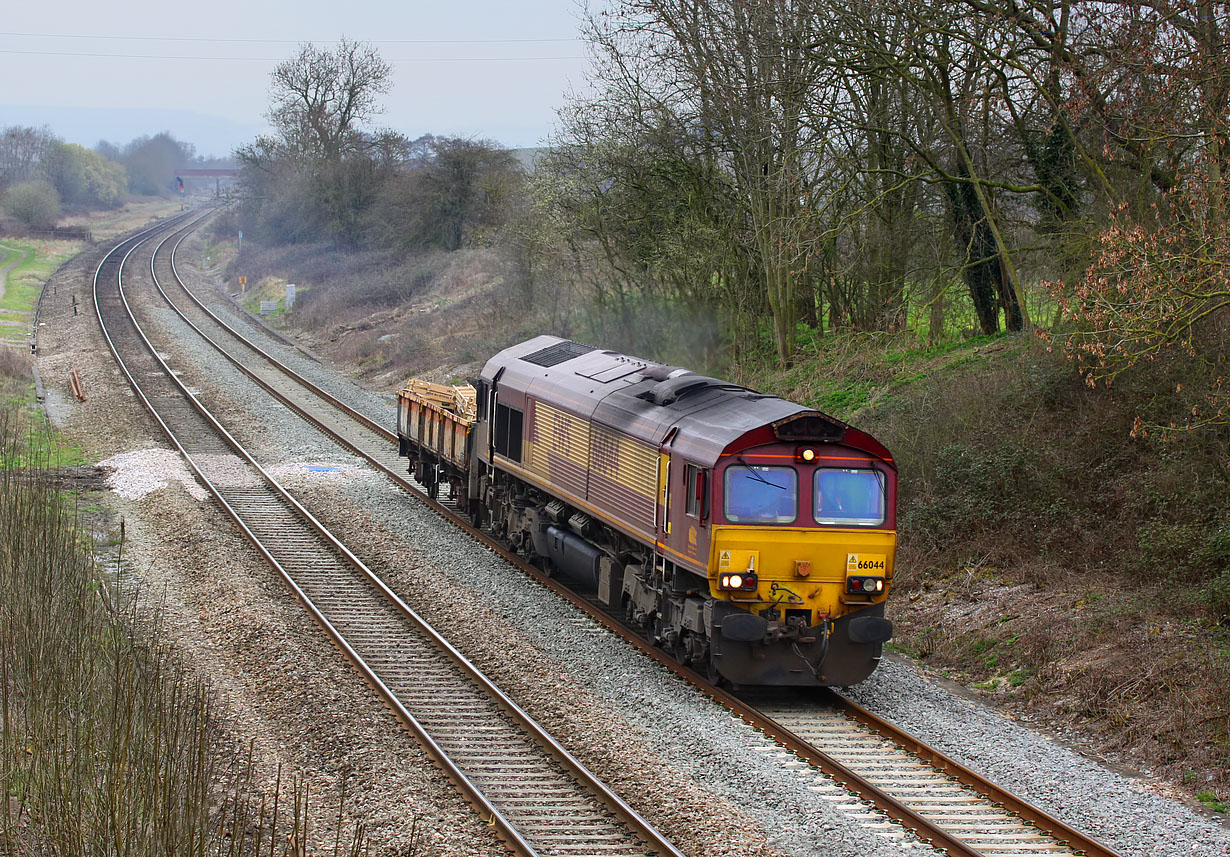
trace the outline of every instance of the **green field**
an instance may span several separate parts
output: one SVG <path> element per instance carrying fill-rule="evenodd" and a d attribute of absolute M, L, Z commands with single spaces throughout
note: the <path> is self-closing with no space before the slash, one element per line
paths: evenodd
<path fill-rule="evenodd" d="M 21 241 L 2 241 L 0 246 L 19 254 L 26 251 L 27 256 L 8 272 L 4 293 L 0 298 L 0 341 L 16 346 L 27 347 L 34 310 L 44 283 L 61 263 L 79 253 L 83 246 L 79 241 L 45 241 L 25 239 Z"/>
<path fill-rule="evenodd" d="M 0 245 L 11 252 L 0 267 L 9 264 L 23 252 L 28 255 L 8 271 L 3 294 L 0 298 L 0 365 L 0 406 L 9 409 L 10 416 L 21 421 L 21 426 L 12 428 L 14 435 L 22 437 L 21 449 L 46 466 L 59 467 L 80 464 L 84 460 L 82 450 L 55 437 L 41 411 L 35 405 L 34 385 L 28 369 L 29 339 L 36 306 L 44 284 L 60 264 L 80 252 L 84 246 L 79 242 L 27 240 L 3 241 Z"/>

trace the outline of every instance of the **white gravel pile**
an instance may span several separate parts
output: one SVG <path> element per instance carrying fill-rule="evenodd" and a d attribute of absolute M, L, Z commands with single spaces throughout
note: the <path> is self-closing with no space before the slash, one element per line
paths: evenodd
<path fill-rule="evenodd" d="M 181 455 L 176 451 L 158 448 L 152 448 L 118 454 L 104 461 L 99 462 L 98 466 L 109 471 L 106 480 L 108 486 L 119 495 L 129 500 L 138 500 L 175 482 L 181 483 L 190 495 L 199 500 L 204 500 L 208 495 L 188 469 Z"/>

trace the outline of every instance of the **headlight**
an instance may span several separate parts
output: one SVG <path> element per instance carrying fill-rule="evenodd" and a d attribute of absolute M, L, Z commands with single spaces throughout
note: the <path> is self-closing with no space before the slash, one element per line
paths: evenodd
<path fill-rule="evenodd" d="M 754 592 L 758 584 L 758 577 L 754 573 L 747 572 L 743 573 L 727 573 L 720 575 L 718 582 L 721 590 L 731 591 Z"/>

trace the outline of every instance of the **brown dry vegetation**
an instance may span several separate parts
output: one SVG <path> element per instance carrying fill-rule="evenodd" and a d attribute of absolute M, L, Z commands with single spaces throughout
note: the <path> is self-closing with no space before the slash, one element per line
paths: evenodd
<path fill-rule="evenodd" d="M 21 352 L 5 343 L 0 343 L 0 390 L 7 392 L 7 388 L 14 382 L 24 382 L 30 377 L 29 359 Z"/>
<path fill-rule="evenodd" d="M 487 248 L 435 253 L 397 261 L 381 253 L 345 253 L 324 245 L 294 245 L 245 251 L 242 268 L 250 283 L 268 277 L 297 284 L 298 296 L 294 312 L 276 317 L 275 325 L 300 337 L 314 349 L 350 367 L 373 384 L 391 389 L 413 373 L 464 377 L 501 347 L 540 333 L 546 323 L 540 307 L 531 309 L 522 273 L 504 250 Z"/>
<path fill-rule="evenodd" d="M 96 242 L 102 242 L 136 229 L 154 219 L 168 217 L 179 212 L 181 208 L 180 200 L 168 200 L 155 197 L 132 197 L 122 206 L 112 211 L 73 215 L 62 219 L 60 225 L 67 228 L 88 229 Z"/>
<path fill-rule="evenodd" d="M 146 602 L 124 579 L 122 526 L 117 551 L 108 556 L 92 552 L 89 538 L 40 447 L 28 443 L 29 418 L 0 407 L 0 795 L 0 854 L 108 854 L 126 857 L 173 853 L 237 856 L 275 854 L 285 857 L 304 853 L 293 845 L 307 837 L 307 794 L 303 782 L 290 776 L 263 792 L 241 742 L 225 734 L 210 689 L 166 642 L 158 605 Z M 338 831 L 330 853 L 357 857 L 367 851 L 361 831 Z"/>

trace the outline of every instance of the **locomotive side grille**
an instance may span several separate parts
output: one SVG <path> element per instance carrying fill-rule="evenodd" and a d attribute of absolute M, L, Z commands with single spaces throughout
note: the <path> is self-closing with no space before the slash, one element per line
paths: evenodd
<path fill-rule="evenodd" d="M 591 464 L 587 499 L 596 506 L 607 510 L 622 520 L 646 532 L 652 532 L 654 527 L 658 472 L 658 454 L 655 449 L 600 426 L 593 426 L 591 436 Z"/>
<path fill-rule="evenodd" d="M 577 496 L 584 496 L 587 471 L 589 467 L 590 426 L 589 422 L 535 400 L 531 408 L 532 420 L 529 434 L 531 443 L 528 456 L 529 470 Z"/>

